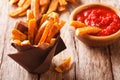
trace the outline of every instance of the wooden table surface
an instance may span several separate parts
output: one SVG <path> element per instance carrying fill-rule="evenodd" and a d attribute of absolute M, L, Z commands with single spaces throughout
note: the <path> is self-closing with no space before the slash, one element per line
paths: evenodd
<path fill-rule="evenodd" d="M 51 66 L 49 70 L 40 76 L 41 75 L 35 74 L 31 74 L 24 69 L 20 66 L 7 55 L 10 54 L 17 52 L 16 51 L 11 45 L 10 42 L 11 31 L 14 27 L 15 23 L 20 20 L 25 20 L 25 17 L 21 18 L 14 19 L 9 17 L 8 14 L 10 11 L 14 9 L 8 2 L 8 0 L 0 0 L 0 80 L 120 80 L 120 41 L 115 42 L 115 43 L 108 46 L 104 47 L 95 48 L 84 45 L 82 42 L 75 37 L 74 33 L 71 28 L 70 30 L 69 23 L 69 17 L 72 10 L 79 5 L 89 3 L 96 2 L 109 4 L 116 7 L 116 8 L 120 9 L 120 0 L 83 0 L 77 1 L 77 5 L 70 5 L 66 7 L 68 7 L 68 11 L 64 13 L 61 14 L 61 19 L 63 19 L 67 21 L 66 25 L 62 28 L 61 33 L 62 38 L 64 41 L 67 47 L 68 48 L 53 58 Z M 63 60 L 69 56 L 73 57 L 72 58 L 72 62 L 73 64 L 71 70 L 67 71 L 69 72 L 62 73 L 58 73 L 54 71 L 54 66 L 52 65 L 60 63 Z"/>

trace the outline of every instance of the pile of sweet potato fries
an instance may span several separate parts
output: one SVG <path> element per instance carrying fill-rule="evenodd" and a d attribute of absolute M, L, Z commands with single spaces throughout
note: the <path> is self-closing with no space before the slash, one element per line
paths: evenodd
<path fill-rule="evenodd" d="M 13 43 L 15 43 L 17 45 L 21 46 L 30 44 L 33 45 L 38 45 L 36 46 L 40 47 L 44 46 L 46 48 L 48 47 L 55 42 L 56 38 L 53 37 L 58 33 L 65 23 L 65 21 L 61 20 L 59 20 L 59 14 L 54 12 L 53 12 L 49 14 L 44 14 L 39 21 L 39 26 L 38 24 L 35 18 L 36 17 L 34 17 L 30 15 L 34 15 L 30 13 L 27 17 L 27 22 L 24 22 L 20 21 L 20 22 L 16 24 L 16 26 L 12 31 L 12 37 Z"/>
<path fill-rule="evenodd" d="M 49 13 L 57 11 L 61 12 L 66 11 L 66 6 L 68 3 L 69 2 L 73 4 L 77 3 L 76 2 L 75 0 L 9 0 L 9 3 L 12 5 L 16 4 L 18 7 L 16 9 L 9 13 L 9 16 L 14 17 L 18 17 L 26 15 L 26 13 L 28 13 L 29 12 L 34 14 L 34 16 L 36 19 L 40 17 L 43 13 Z"/>

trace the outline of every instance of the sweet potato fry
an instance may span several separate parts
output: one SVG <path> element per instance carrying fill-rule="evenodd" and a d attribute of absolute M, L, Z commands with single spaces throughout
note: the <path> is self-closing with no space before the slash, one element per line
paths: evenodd
<path fill-rule="evenodd" d="M 54 19 L 52 18 L 51 17 L 47 25 L 46 26 L 41 38 L 38 44 L 39 45 L 42 43 L 44 43 L 48 35 L 49 31 L 49 30 L 51 27 L 52 25 L 53 27 Z"/>
<path fill-rule="evenodd" d="M 60 7 L 61 6 L 67 5 L 67 1 L 65 0 L 59 0 Z"/>
<path fill-rule="evenodd" d="M 50 2 L 50 0 L 40 0 L 40 6 L 48 5 Z"/>
<path fill-rule="evenodd" d="M 40 26 L 45 22 L 48 17 L 48 14 L 43 14 L 42 18 L 40 22 Z"/>
<path fill-rule="evenodd" d="M 18 5 L 20 7 L 22 7 L 26 0 L 19 0 Z"/>
<path fill-rule="evenodd" d="M 40 27 L 38 30 L 38 31 L 35 37 L 34 43 L 37 44 L 39 43 L 37 42 L 39 42 L 41 38 L 43 33 L 46 26 L 47 23 L 48 25 L 48 20 L 46 20 Z"/>
<path fill-rule="evenodd" d="M 86 34 L 94 34 L 99 32 L 100 30 L 101 32 L 101 29 L 97 27 L 92 27 L 94 26 L 90 27 L 92 26 L 86 26 L 88 27 L 78 28 L 76 30 L 76 35 L 79 36 Z"/>
<path fill-rule="evenodd" d="M 48 16 L 48 20 L 50 18 L 54 18 L 54 22 L 59 22 L 59 14 L 55 12 L 51 12 Z"/>
<path fill-rule="evenodd" d="M 39 0 L 32 0 L 31 3 L 31 9 L 33 12 L 35 18 L 37 21 L 39 17 L 40 9 Z"/>
<path fill-rule="evenodd" d="M 52 0 L 51 2 L 48 10 L 47 13 L 50 13 L 56 11 L 58 6 L 58 0 Z"/>
<path fill-rule="evenodd" d="M 58 7 L 58 11 L 62 12 L 66 11 L 66 5 L 63 5 Z"/>
<path fill-rule="evenodd" d="M 71 67 L 71 57 L 68 58 L 64 61 L 58 66 L 55 68 L 56 71 L 61 73 L 66 71 L 70 69 Z"/>
<path fill-rule="evenodd" d="M 66 22 L 62 20 L 58 23 L 55 23 L 54 26 L 55 26 L 59 29 L 56 30 L 57 32 L 63 27 Z"/>
<path fill-rule="evenodd" d="M 23 12 L 30 6 L 31 0 L 26 0 L 22 7 L 19 7 L 8 14 L 10 17 L 18 17 L 19 14 Z"/>
<path fill-rule="evenodd" d="M 42 5 L 44 6 L 40 6 L 40 10 L 41 8 L 40 13 L 41 14 L 43 14 L 47 11 L 48 5 Z"/>
<path fill-rule="evenodd" d="M 35 21 L 35 19 L 31 19 L 28 24 L 28 40 L 29 40 L 31 44 L 33 44 L 35 35 L 37 31 L 36 19 Z"/>
<path fill-rule="evenodd" d="M 10 37 L 14 40 L 18 40 L 22 41 L 27 39 L 27 36 L 18 30 L 17 29 L 13 29 L 12 32 L 12 37 Z"/>
<path fill-rule="evenodd" d="M 23 12 L 17 15 L 20 17 L 21 17 L 26 15 L 26 11 Z"/>
<path fill-rule="evenodd" d="M 86 26 L 86 24 L 79 21 L 72 21 L 71 20 L 70 25 L 75 27 L 76 28 L 80 28 Z"/>
<path fill-rule="evenodd" d="M 57 34 L 61 28 L 62 28 L 65 23 L 65 21 L 61 21 L 59 24 L 58 22 L 54 23 L 54 24 L 49 31 L 48 35 L 45 41 L 46 42 L 48 42 L 49 43 L 51 39 L 52 38 L 56 35 L 54 34 Z"/>
<path fill-rule="evenodd" d="M 10 0 L 10 4 L 12 5 L 18 2 L 20 0 Z"/>
<path fill-rule="evenodd" d="M 57 32 L 58 27 L 57 29 L 57 27 L 53 25 L 52 27 L 51 25 L 51 29 L 50 27 L 48 35 L 45 41 L 46 42 L 50 43 L 50 40 L 54 37 Z"/>
<path fill-rule="evenodd" d="M 50 45 L 54 44 L 56 40 L 56 38 L 51 38 L 50 43 Z"/>
<path fill-rule="evenodd" d="M 33 11 L 31 10 L 27 10 L 27 21 L 30 22 L 28 21 L 34 18 L 34 16 Z"/>
<path fill-rule="evenodd" d="M 21 46 L 21 41 L 19 40 L 13 40 L 12 43 L 14 43 L 16 45 Z"/>

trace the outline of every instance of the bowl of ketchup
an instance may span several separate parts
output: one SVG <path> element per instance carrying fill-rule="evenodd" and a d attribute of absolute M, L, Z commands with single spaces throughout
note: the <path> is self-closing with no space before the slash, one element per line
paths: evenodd
<path fill-rule="evenodd" d="M 78 38 L 83 42 L 88 45 L 93 46 L 105 46 L 111 44 L 116 41 L 120 39 L 120 11 L 116 9 L 116 8 L 109 5 L 97 3 L 92 3 L 94 4 L 85 4 L 78 7 L 74 10 L 73 11 L 70 16 L 70 21 L 80 21 L 80 22 L 85 24 L 86 25 L 91 26 L 95 26 L 101 29 L 98 33 L 93 34 L 89 34 L 81 35 L 82 36 L 77 35 Z"/>

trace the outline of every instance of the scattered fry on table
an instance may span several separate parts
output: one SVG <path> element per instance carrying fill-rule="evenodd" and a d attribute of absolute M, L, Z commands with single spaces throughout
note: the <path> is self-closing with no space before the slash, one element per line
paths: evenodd
<path fill-rule="evenodd" d="M 25 9 L 26 11 L 29 6 L 30 6 L 31 0 L 26 0 L 22 7 L 19 7 L 8 14 L 9 16 L 14 17 L 18 17 L 18 15 L 25 11 Z"/>
<path fill-rule="evenodd" d="M 86 34 L 94 34 L 99 32 L 100 30 L 101 32 L 101 29 L 97 27 L 90 26 L 86 26 L 88 27 L 78 28 L 76 30 L 76 35 L 79 36 Z"/>
<path fill-rule="evenodd" d="M 13 29 L 12 32 L 12 37 L 10 37 L 14 40 L 18 40 L 22 41 L 27 39 L 27 36 L 18 30 L 17 29 Z"/>
<path fill-rule="evenodd" d="M 56 71 L 60 73 L 67 71 L 71 68 L 71 57 L 69 57 L 63 61 L 60 65 L 55 68 Z"/>
<path fill-rule="evenodd" d="M 25 15 L 24 11 L 25 12 L 26 10 L 26 13 L 28 9 L 32 10 L 35 18 L 36 20 L 40 20 L 38 19 L 40 18 L 42 14 L 46 13 L 50 13 L 56 11 L 62 12 L 66 11 L 66 6 L 68 3 L 69 2 L 74 3 L 72 4 L 76 3 L 76 0 L 10 0 L 9 2 L 12 4 L 17 3 L 18 6 L 17 9 L 16 9 L 9 13 L 9 16 L 12 17 L 20 17 Z"/>

